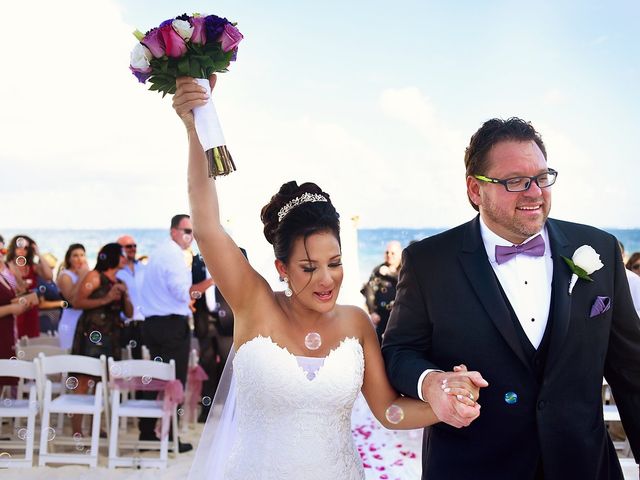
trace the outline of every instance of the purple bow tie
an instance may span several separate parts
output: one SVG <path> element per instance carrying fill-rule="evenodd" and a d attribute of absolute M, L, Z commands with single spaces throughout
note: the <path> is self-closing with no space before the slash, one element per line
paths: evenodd
<path fill-rule="evenodd" d="M 510 246 L 502 246 L 496 245 L 495 250 L 495 256 L 497 264 L 502 264 L 517 256 L 515 255 L 522 254 L 532 256 L 543 256 L 545 251 L 545 243 L 542 235 L 538 235 L 525 244 Z"/>

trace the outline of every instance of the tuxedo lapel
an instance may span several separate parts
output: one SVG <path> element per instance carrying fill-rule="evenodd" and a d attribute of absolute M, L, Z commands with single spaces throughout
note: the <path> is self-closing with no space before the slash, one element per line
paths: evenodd
<path fill-rule="evenodd" d="M 561 352 L 568 331 L 571 305 L 571 296 L 567 293 L 572 273 L 562 257 L 572 258 L 573 252 L 572 247 L 557 223 L 550 219 L 547 223 L 547 227 L 553 264 L 552 295 L 553 303 L 550 315 L 552 319 L 550 345 L 545 369 L 545 373 L 549 371 Z"/>
<path fill-rule="evenodd" d="M 487 258 L 487 254 L 480 233 L 479 217 L 477 217 L 468 223 L 465 231 L 462 250 L 459 257 L 463 269 L 484 308 L 494 324 L 509 346 L 528 368 L 529 364 L 511 317 L 510 312 L 499 289 L 498 282 Z"/>

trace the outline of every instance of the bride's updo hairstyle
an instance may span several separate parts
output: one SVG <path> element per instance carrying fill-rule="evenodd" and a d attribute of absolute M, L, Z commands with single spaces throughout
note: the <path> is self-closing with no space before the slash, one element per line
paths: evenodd
<path fill-rule="evenodd" d="M 264 227 L 264 234 L 268 242 L 273 246 L 275 257 L 284 263 L 288 262 L 294 241 L 301 236 L 305 241 L 310 235 L 321 232 L 331 232 L 340 244 L 340 234 L 339 215 L 330 200 L 330 196 L 314 183 L 309 182 L 299 185 L 293 180 L 282 185 L 280 189 L 261 210 L 261 217 Z"/>

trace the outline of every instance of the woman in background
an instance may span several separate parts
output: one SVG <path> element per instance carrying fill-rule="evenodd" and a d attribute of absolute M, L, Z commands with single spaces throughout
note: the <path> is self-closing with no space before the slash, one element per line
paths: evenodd
<path fill-rule="evenodd" d="M 77 323 L 82 313 L 82 309 L 76 308 L 75 301 L 77 293 L 82 281 L 89 270 L 86 258 L 86 254 L 85 248 L 82 244 L 74 243 L 69 246 L 65 255 L 63 267 L 58 275 L 57 282 L 58 288 L 67 304 L 67 308 L 63 310 L 58 329 L 61 348 L 70 349 L 72 345 Z"/>
<path fill-rule="evenodd" d="M 37 244 L 29 237 L 25 235 L 16 235 L 10 242 L 6 259 L 7 264 L 17 279 L 18 286 L 18 291 L 30 292 L 36 291 L 38 282 L 37 279 L 39 275 L 44 281 L 50 281 L 53 277 L 52 271 L 46 261 L 40 261 L 40 254 Z M 38 305 L 34 306 L 16 317 L 18 339 L 25 335 L 31 338 L 40 336 L 40 327 Z"/>
<path fill-rule="evenodd" d="M 15 356 L 15 345 L 17 341 L 15 323 L 15 316 L 20 315 L 32 307 L 29 301 L 13 301 L 16 296 L 15 287 L 11 284 L 16 281 L 8 275 L 9 271 L 4 261 L 4 255 L 0 254 L 0 358 L 4 359 L 8 359 Z M 18 382 L 16 378 L 0 377 L 0 387 L 4 385 L 14 385 Z M 0 235 L 0 251 L 4 250 L 4 240 Z"/>
<path fill-rule="evenodd" d="M 119 244 L 115 243 L 109 243 L 100 249 L 95 269 L 87 273 L 75 295 L 74 306 L 83 310 L 76 327 L 72 348 L 72 355 L 83 355 L 98 358 L 102 355 L 111 356 L 116 360 L 120 360 L 120 333 L 123 327 L 121 312 L 127 317 L 131 317 L 133 313 L 133 307 L 127 292 L 126 284 L 116 278 L 116 272 L 126 264 L 126 259 Z M 89 388 L 88 382 L 95 379 L 91 376 L 77 374 L 78 385 L 75 391 L 79 394 L 86 394 Z M 73 433 L 81 433 L 82 415 L 75 415 L 72 419 Z"/>

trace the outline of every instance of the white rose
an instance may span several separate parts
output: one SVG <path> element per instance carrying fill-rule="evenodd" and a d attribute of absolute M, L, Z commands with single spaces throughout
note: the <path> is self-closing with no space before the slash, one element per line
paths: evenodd
<path fill-rule="evenodd" d="M 572 259 L 575 265 L 586 271 L 588 276 L 597 270 L 601 269 L 604 265 L 600 260 L 600 256 L 590 245 L 583 245 L 574 252 Z"/>
<path fill-rule="evenodd" d="M 138 43 L 134 48 L 131 54 L 131 59 L 130 63 L 131 67 L 139 69 L 144 70 L 150 67 L 150 61 L 153 57 L 149 49 L 142 44 Z"/>
<path fill-rule="evenodd" d="M 190 40 L 193 32 L 194 28 L 188 21 L 176 19 L 172 23 L 174 30 L 186 41 Z"/>
<path fill-rule="evenodd" d="M 381 275 L 388 276 L 390 273 L 390 269 L 388 266 L 384 265 L 380 267 L 379 272 Z"/>

